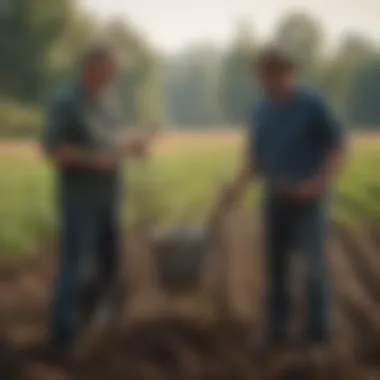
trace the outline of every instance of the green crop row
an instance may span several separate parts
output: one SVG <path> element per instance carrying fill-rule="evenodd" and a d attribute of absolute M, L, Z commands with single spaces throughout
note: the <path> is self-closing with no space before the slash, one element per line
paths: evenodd
<path fill-rule="evenodd" d="M 131 162 L 126 169 L 126 178 L 124 210 L 128 224 L 143 219 L 148 219 L 153 223 L 170 225 L 192 223 L 204 220 L 214 205 L 217 192 L 224 180 L 232 174 L 237 161 L 235 152 L 213 151 L 200 154 L 179 154 L 175 156 L 161 156 L 152 158 L 150 162 Z M 0 235 L 0 258 L 19 257 L 29 252 L 33 252 L 44 244 L 54 232 L 56 223 L 54 204 L 54 182 L 51 168 L 37 160 L 29 162 L 3 158 L 0 162 L 0 218 L 1 222 Z M 354 154 L 348 168 L 342 177 L 334 195 L 334 216 L 340 223 L 371 223 L 380 217 L 380 177 L 377 173 L 380 165 L 380 153 L 360 151 Z M 256 185 L 244 201 L 245 207 L 253 208 L 259 190 Z"/>

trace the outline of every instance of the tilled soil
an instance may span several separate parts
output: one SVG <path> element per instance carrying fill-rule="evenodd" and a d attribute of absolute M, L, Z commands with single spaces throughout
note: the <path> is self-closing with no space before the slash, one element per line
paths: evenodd
<path fill-rule="evenodd" d="M 350 258 L 355 250 L 365 249 L 366 262 L 377 255 L 376 245 L 361 235 L 361 242 L 356 247 L 344 234 L 337 234 L 329 254 L 335 295 L 334 306 L 333 342 L 324 362 L 318 365 L 307 363 L 303 346 L 294 344 L 268 356 L 254 350 L 255 339 L 261 336 L 265 326 L 262 322 L 263 273 L 258 234 L 253 231 L 251 221 L 240 217 L 231 220 L 225 231 L 228 241 L 225 246 L 224 268 L 229 270 L 217 272 L 213 264 L 206 270 L 202 296 L 190 296 L 187 304 L 182 303 L 183 297 L 168 296 L 159 288 L 149 255 L 141 243 L 132 245 L 128 266 L 131 299 L 125 316 L 125 325 L 111 342 L 105 343 L 93 355 L 73 363 L 53 363 L 38 347 L 45 341 L 48 322 L 51 286 L 54 270 L 54 253 L 39 254 L 17 266 L 0 270 L 0 379 L 9 380 L 166 380 L 311 379 L 361 380 L 380 379 L 380 342 L 377 322 L 380 318 L 380 308 L 369 289 L 374 279 L 369 286 L 363 278 L 364 264 L 360 266 L 347 257 L 346 250 L 352 248 Z M 219 303 L 210 301 L 224 293 L 223 304 L 224 315 L 215 315 L 215 305 L 221 308 Z M 223 288 L 215 285 L 219 274 L 223 272 Z M 299 332 L 300 321 L 294 321 L 293 331 Z M 295 314 L 302 315 L 302 302 Z M 363 247 L 363 238 L 372 248 Z M 296 296 L 300 287 L 294 286 Z"/>

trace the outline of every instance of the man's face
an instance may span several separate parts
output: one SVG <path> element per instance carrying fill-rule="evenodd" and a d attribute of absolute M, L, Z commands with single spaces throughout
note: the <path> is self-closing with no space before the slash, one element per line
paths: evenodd
<path fill-rule="evenodd" d="M 287 91 L 292 82 L 292 72 L 289 68 L 277 66 L 266 66 L 268 67 L 263 67 L 259 69 L 259 78 L 264 89 L 271 93 L 281 93 Z"/>
<path fill-rule="evenodd" d="M 87 69 L 87 74 L 90 80 L 94 86 L 100 88 L 104 88 L 108 86 L 113 80 L 115 76 L 116 72 L 116 66 L 114 61 L 111 58 L 106 57 L 100 58 L 90 64 Z"/>

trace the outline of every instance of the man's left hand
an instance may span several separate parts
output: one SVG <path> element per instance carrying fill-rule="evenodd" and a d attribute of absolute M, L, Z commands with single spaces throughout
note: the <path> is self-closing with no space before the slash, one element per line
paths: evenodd
<path fill-rule="evenodd" d="M 149 143 L 144 137 L 140 137 L 132 140 L 127 147 L 127 154 L 131 156 L 138 157 L 144 157 L 148 156 L 149 152 Z"/>
<path fill-rule="evenodd" d="M 291 197 L 297 200 L 302 201 L 306 201 L 313 200 L 317 198 L 322 194 L 326 187 L 326 183 L 324 179 L 320 176 L 316 176 L 316 177 L 302 181 L 294 185 L 287 187 L 284 192 Z"/>

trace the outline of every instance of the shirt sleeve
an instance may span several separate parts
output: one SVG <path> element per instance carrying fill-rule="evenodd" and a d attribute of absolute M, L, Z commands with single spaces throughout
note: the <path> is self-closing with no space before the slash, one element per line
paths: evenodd
<path fill-rule="evenodd" d="M 325 101 L 321 100 L 317 100 L 316 105 L 315 123 L 317 128 L 318 140 L 320 141 L 324 148 L 328 149 L 341 146 L 345 141 L 347 137 L 347 133 L 344 125 L 339 119 L 333 110 Z"/>
<path fill-rule="evenodd" d="M 70 141 L 71 132 L 72 124 L 73 110 L 69 102 L 59 101 L 55 101 L 49 108 L 47 112 L 47 117 L 46 124 L 42 138 L 42 144 L 44 149 L 48 150 L 56 148 L 61 143 Z"/>

